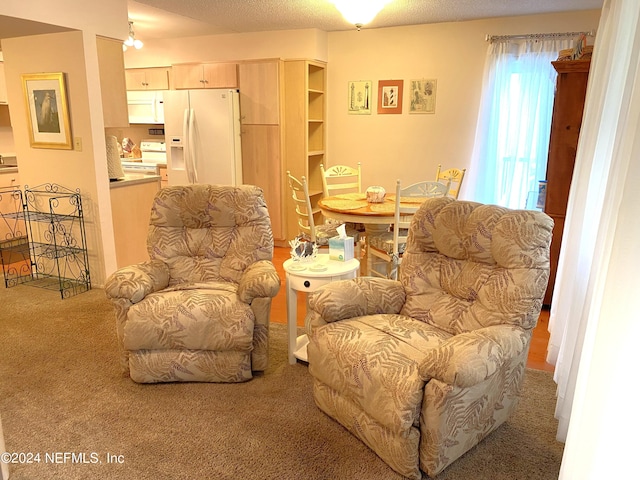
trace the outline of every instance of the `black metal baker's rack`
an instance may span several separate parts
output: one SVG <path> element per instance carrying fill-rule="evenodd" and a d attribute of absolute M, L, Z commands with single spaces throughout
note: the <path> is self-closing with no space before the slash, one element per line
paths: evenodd
<path fill-rule="evenodd" d="M 6 289 L 32 280 L 29 239 L 25 219 L 23 195 L 21 190 L 14 187 L 0 188 L 0 257 Z"/>
<path fill-rule="evenodd" d="M 30 242 L 32 277 L 31 285 L 49 289 L 59 290 L 63 299 L 86 291 L 91 288 L 85 228 L 80 190 L 74 191 L 56 184 L 48 183 L 32 188 L 25 186 L 25 216 Z"/>
<path fill-rule="evenodd" d="M 4 202 L 5 208 L 14 211 L 1 212 L 4 223 L 10 222 L 10 229 L 5 226 L 6 234 L 0 245 L 6 288 L 22 283 L 47 289 L 58 290 L 62 299 L 87 291 L 91 288 L 88 255 L 82 202 L 79 190 L 74 191 L 53 183 L 48 183 L 31 188 L 25 186 L 24 195 L 18 190 L 0 191 L 0 195 L 5 195 Z M 21 209 L 17 208 L 20 201 Z"/>

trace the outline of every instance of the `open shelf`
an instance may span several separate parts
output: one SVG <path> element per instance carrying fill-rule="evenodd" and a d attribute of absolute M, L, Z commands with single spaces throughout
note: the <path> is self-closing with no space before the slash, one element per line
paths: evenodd
<path fill-rule="evenodd" d="M 0 255 L 6 288 L 22 284 L 59 291 L 62 299 L 91 289 L 87 248 L 81 197 L 79 191 L 73 191 L 55 184 L 44 184 L 34 188 L 25 187 L 24 194 L 18 189 L 0 189 Z"/>

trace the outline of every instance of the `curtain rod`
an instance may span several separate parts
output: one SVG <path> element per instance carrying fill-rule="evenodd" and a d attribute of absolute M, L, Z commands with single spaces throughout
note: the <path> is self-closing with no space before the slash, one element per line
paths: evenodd
<path fill-rule="evenodd" d="M 530 34 L 510 35 L 491 35 L 487 34 L 485 40 L 489 42 L 499 41 L 503 40 L 520 39 L 538 39 L 560 37 L 573 36 L 577 36 L 583 34 L 593 37 L 596 33 L 592 30 L 588 32 L 577 31 L 579 32 L 548 33 L 534 33 Z"/>

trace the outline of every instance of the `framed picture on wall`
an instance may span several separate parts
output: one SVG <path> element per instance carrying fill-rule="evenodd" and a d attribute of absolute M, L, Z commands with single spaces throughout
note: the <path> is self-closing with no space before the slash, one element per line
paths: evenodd
<path fill-rule="evenodd" d="M 378 83 L 378 103 L 377 114 L 402 114 L 403 80 L 380 80 Z"/>
<path fill-rule="evenodd" d="M 348 114 L 366 115 L 371 115 L 372 91 L 372 81 L 348 81 Z"/>
<path fill-rule="evenodd" d="M 72 149 L 72 144 L 69 115 L 64 73 L 38 73 L 36 74 L 22 74 L 22 81 L 28 115 L 30 143 L 33 148 L 63 149 Z"/>
<path fill-rule="evenodd" d="M 431 114 L 435 113 L 437 81 L 436 79 L 419 79 L 419 80 L 410 80 L 410 108 L 409 113 L 424 113 Z"/>

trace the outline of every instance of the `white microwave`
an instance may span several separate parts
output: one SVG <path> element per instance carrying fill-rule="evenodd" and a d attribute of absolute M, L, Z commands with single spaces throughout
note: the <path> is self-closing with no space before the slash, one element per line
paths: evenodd
<path fill-rule="evenodd" d="M 128 115 L 130 124 L 164 124 L 164 112 L 163 95 L 162 91 L 127 91 Z"/>

